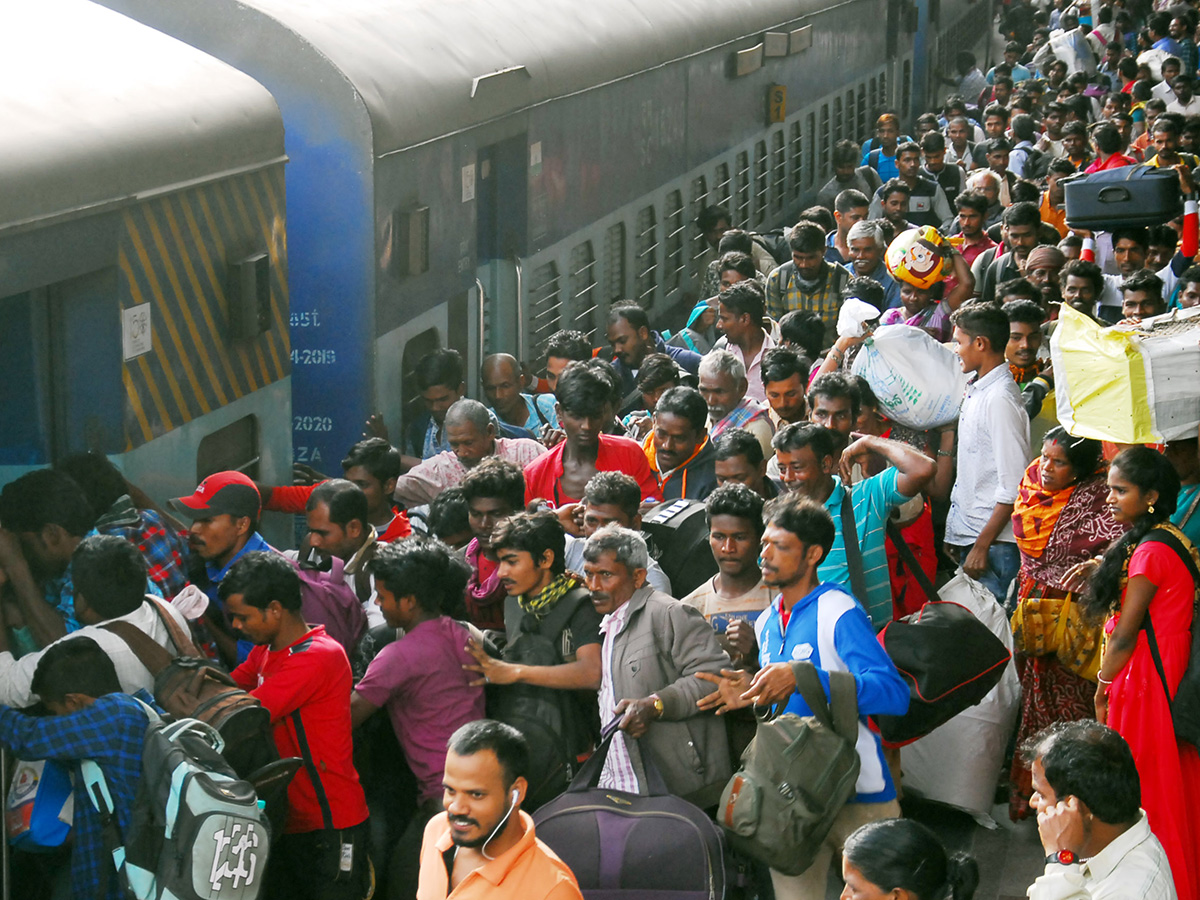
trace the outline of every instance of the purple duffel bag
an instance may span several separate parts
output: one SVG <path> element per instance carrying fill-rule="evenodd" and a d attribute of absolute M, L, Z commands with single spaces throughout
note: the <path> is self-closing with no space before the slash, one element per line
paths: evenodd
<path fill-rule="evenodd" d="M 725 880 L 723 836 L 713 821 L 699 808 L 668 792 L 648 753 L 643 753 L 648 795 L 596 788 L 615 728 L 616 720 L 605 729 L 600 747 L 582 767 L 566 791 L 534 813 L 536 834 L 570 867 L 586 900 L 722 900 Z"/>

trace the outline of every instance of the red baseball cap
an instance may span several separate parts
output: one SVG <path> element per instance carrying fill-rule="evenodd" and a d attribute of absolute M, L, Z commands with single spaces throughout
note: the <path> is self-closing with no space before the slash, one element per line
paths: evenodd
<path fill-rule="evenodd" d="M 192 495 L 176 499 L 171 502 L 180 512 L 193 518 L 201 518 L 213 515 L 227 514 L 238 518 L 243 517 L 258 518 L 261 508 L 261 497 L 253 481 L 243 473 L 236 471 L 222 471 L 209 476 L 200 483 Z"/>

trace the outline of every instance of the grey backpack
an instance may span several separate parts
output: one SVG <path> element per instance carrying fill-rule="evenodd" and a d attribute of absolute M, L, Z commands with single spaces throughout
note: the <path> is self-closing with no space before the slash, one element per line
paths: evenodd
<path fill-rule="evenodd" d="M 803 717 L 788 713 L 758 723 L 755 737 L 742 755 L 741 767 L 724 789 L 718 808 L 718 821 L 724 828 L 731 848 L 764 863 L 785 875 L 799 875 L 808 869 L 842 807 L 853 796 L 861 764 L 855 747 L 858 731 L 855 681 L 851 673 L 829 672 L 832 703 L 827 703 L 820 679 L 811 662 L 793 662 L 792 667 L 798 690 L 814 715 Z"/>
<path fill-rule="evenodd" d="M 167 724 L 152 708 L 144 705 L 150 720 L 143 749 L 142 772 L 128 834 L 120 835 L 105 777 L 96 762 L 83 760 L 82 771 L 89 798 L 101 816 L 106 850 L 111 854 L 125 895 L 138 900 L 256 900 L 261 894 L 270 844 L 270 827 L 252 785 L 236 776 L 220 755 L 224 743 L 216 729 L 196 719 L 182 719 Z"/>

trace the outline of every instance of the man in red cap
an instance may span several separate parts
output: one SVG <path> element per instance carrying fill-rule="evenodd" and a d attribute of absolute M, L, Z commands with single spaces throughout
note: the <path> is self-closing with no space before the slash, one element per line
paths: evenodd
<path fill-rule="evenodd" d="M 214 608 L 224 610 L 218 596 L 218 586 L 234 562 L 250 551 L 274 551 L 257 531 L 261 505 L 259 492 L 249 477 L 238 471 L 222 471 L 209 476 L 200 483 L 192 495 L 172 500 L 172 506 L 192 520 L 188 537 L 193 560 L 189 574 L 193 583 L 205 592 Z M 207 612 L 204 619 L 211 626 L 214 640 L 226 662 L 243 661 L 254 644 L 248 641 L 235 639 L 222 618 Z"/>

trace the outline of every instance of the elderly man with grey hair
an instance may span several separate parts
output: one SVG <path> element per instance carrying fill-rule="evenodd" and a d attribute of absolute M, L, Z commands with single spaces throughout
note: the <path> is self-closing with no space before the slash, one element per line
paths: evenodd
<path fill-rule="evenodd" d="M 704 681 L 695 677 L 698 672 L 718 673 L 732 665 L 711 627 L 697 610 L 651 588 L 645 581 L 649 555 L 641 534 L 614 524 L 595 531 L 584 546 L 584 576 L 594 607 L 602 616 L 602 672 L 599 703 L 602 724 L 618 719 L 622 733 L 614 736 L 601 775 L 599 787 L 634 792 L 647 783 L 642 751 L 647 748 L 669 791 L 704 808 L 715 804 L 732 771 L 724 723 L 697 709 L 697 701 L 707 693 Z"/>
<path fill-rule="evenodd" d="M 900 305 L 900 285 L 887 270 L 883 259 L 887 245 L 882 229 L 876 220 L 858 221 L 847 233 L 847 243 L 850 254 L 850 269 L 853 276 L 870 278 L 879 283 L 885 290 L 886 305 L 889 309 Z"/>
<path fill-rule="evenodd" d="M 709 409 L 708 430 L 710 439 L 714 440 L 729 428 L 741 428 L 752 434 L 763 447 L 764 458 L 769 458 L 773 453 L 771 442 L 774 432 L 767 405 L 747 396 L 748 384 L 745 367 L 741 360 L 729 350 L 715 349 L 702 358 L 699 367 L 699 390 Z"/>
<path fill-rule="evenodd" d="M 521 468 L 547 451 L 543 445 L 531 439 L 497 437 L 498 428 L 492 413 L 479 401 L 464 398 L 457 401 L 447 411 L 444 422 L 444 432 L 451 449 L 432 456 L 398 478 L 393 496 L 396 501 L 409 508 L 429 503 L 442 491 L 460 484 L 468 471 L 486 458 L 493 456 L 512 462 Z"/>

